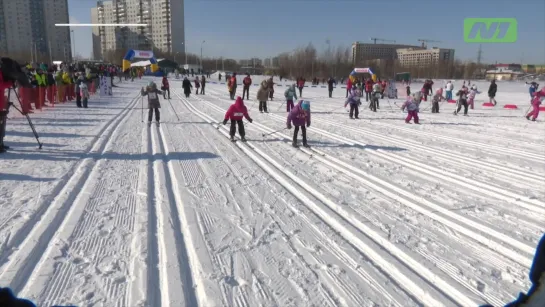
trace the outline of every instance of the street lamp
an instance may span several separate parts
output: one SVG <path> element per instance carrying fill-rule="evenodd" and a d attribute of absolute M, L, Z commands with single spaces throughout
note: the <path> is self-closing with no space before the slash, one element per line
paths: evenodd
<path fill-rule="evenodd" d="M 203 43 L 204 45 L 205 41 L 204 39 L 201 44 L 201 48 L 200 61 L 201 70 L 203 70 L 202 57 Z"/>

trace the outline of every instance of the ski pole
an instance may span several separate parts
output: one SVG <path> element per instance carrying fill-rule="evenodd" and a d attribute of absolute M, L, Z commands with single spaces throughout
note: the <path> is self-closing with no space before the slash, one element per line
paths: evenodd
<path fill-rule="evenodd" d="M 285 130 L 287 128 L 283 128 L 269 133 L 266 133 L 262 134 L 263 137 L 274 134 L 281 131 Z"/>
<path fill-rule="evenodd" d="M 338 107 L 330 111 L 326 112 L 327 113 L 332 113 L 334 111 L 338 110 L 342 108 L 345 108 L 347 106 L 341 106 L 343 107 Z"/>
<path fill-rule="evenodd" d="M 18 112 L 25 116 L 37 141 L 39 147 L 37 148 L 42 149 L 43 144 L 40 142 L 38 133 L 37 132 L 28 114 L 27 113 L 23 113 L 23 111 L 15 106 L 14 104 L 11 104 Z M 14 89 L 13 88 L 14 94 L 15 92 L 16 97 L 22 107 L 22 103 L 18 94 L 16 90 Z M 9 100 L 10 94 L 12 89 L 10 89 L 8 93 L 8 102 Z"/>
<path fill-rule="evenodd" d="M 283 106 L 284 102 L 283 101 L 277 110 L 278 112 L 282 106 Z"/>

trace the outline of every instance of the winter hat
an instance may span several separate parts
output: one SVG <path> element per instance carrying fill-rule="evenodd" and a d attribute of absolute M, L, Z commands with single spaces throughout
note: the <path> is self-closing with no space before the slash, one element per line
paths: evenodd
<path fill-rule="evenodd" d="M 305 100 L 304 100 L 301 105 L 301 108 L 306 111 L 310 111 L 310 102 Z"/>

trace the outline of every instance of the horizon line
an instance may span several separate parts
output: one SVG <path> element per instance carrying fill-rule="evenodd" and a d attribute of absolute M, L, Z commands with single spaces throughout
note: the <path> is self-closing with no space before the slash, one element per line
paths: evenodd
<path fill-rule="evenodd" d="M 112 24 L 94 23 L 90 23 L 86 24 L 80 23 L 68 23 L 66 24 L 55 24 L 55 26 L 74 26 L 85 27 L 104 26 L 110 27 L 125 26 L 132 26 L 136 27 L 141 26 L 148 26 L 148 24 L 124 24 L 118 23 L 120 24 Z"/>

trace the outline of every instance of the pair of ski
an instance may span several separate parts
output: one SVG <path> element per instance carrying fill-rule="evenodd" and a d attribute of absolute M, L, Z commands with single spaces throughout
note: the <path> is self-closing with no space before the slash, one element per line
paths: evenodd
<path fill-rule="evenodd" d="M 237 141 L 238 140 L 234 138 L 230 138 L 231 142 L 236 143 Z M 245 139 L 241 139 L 241 142 L 245 143 L 248 141 Z"/>

